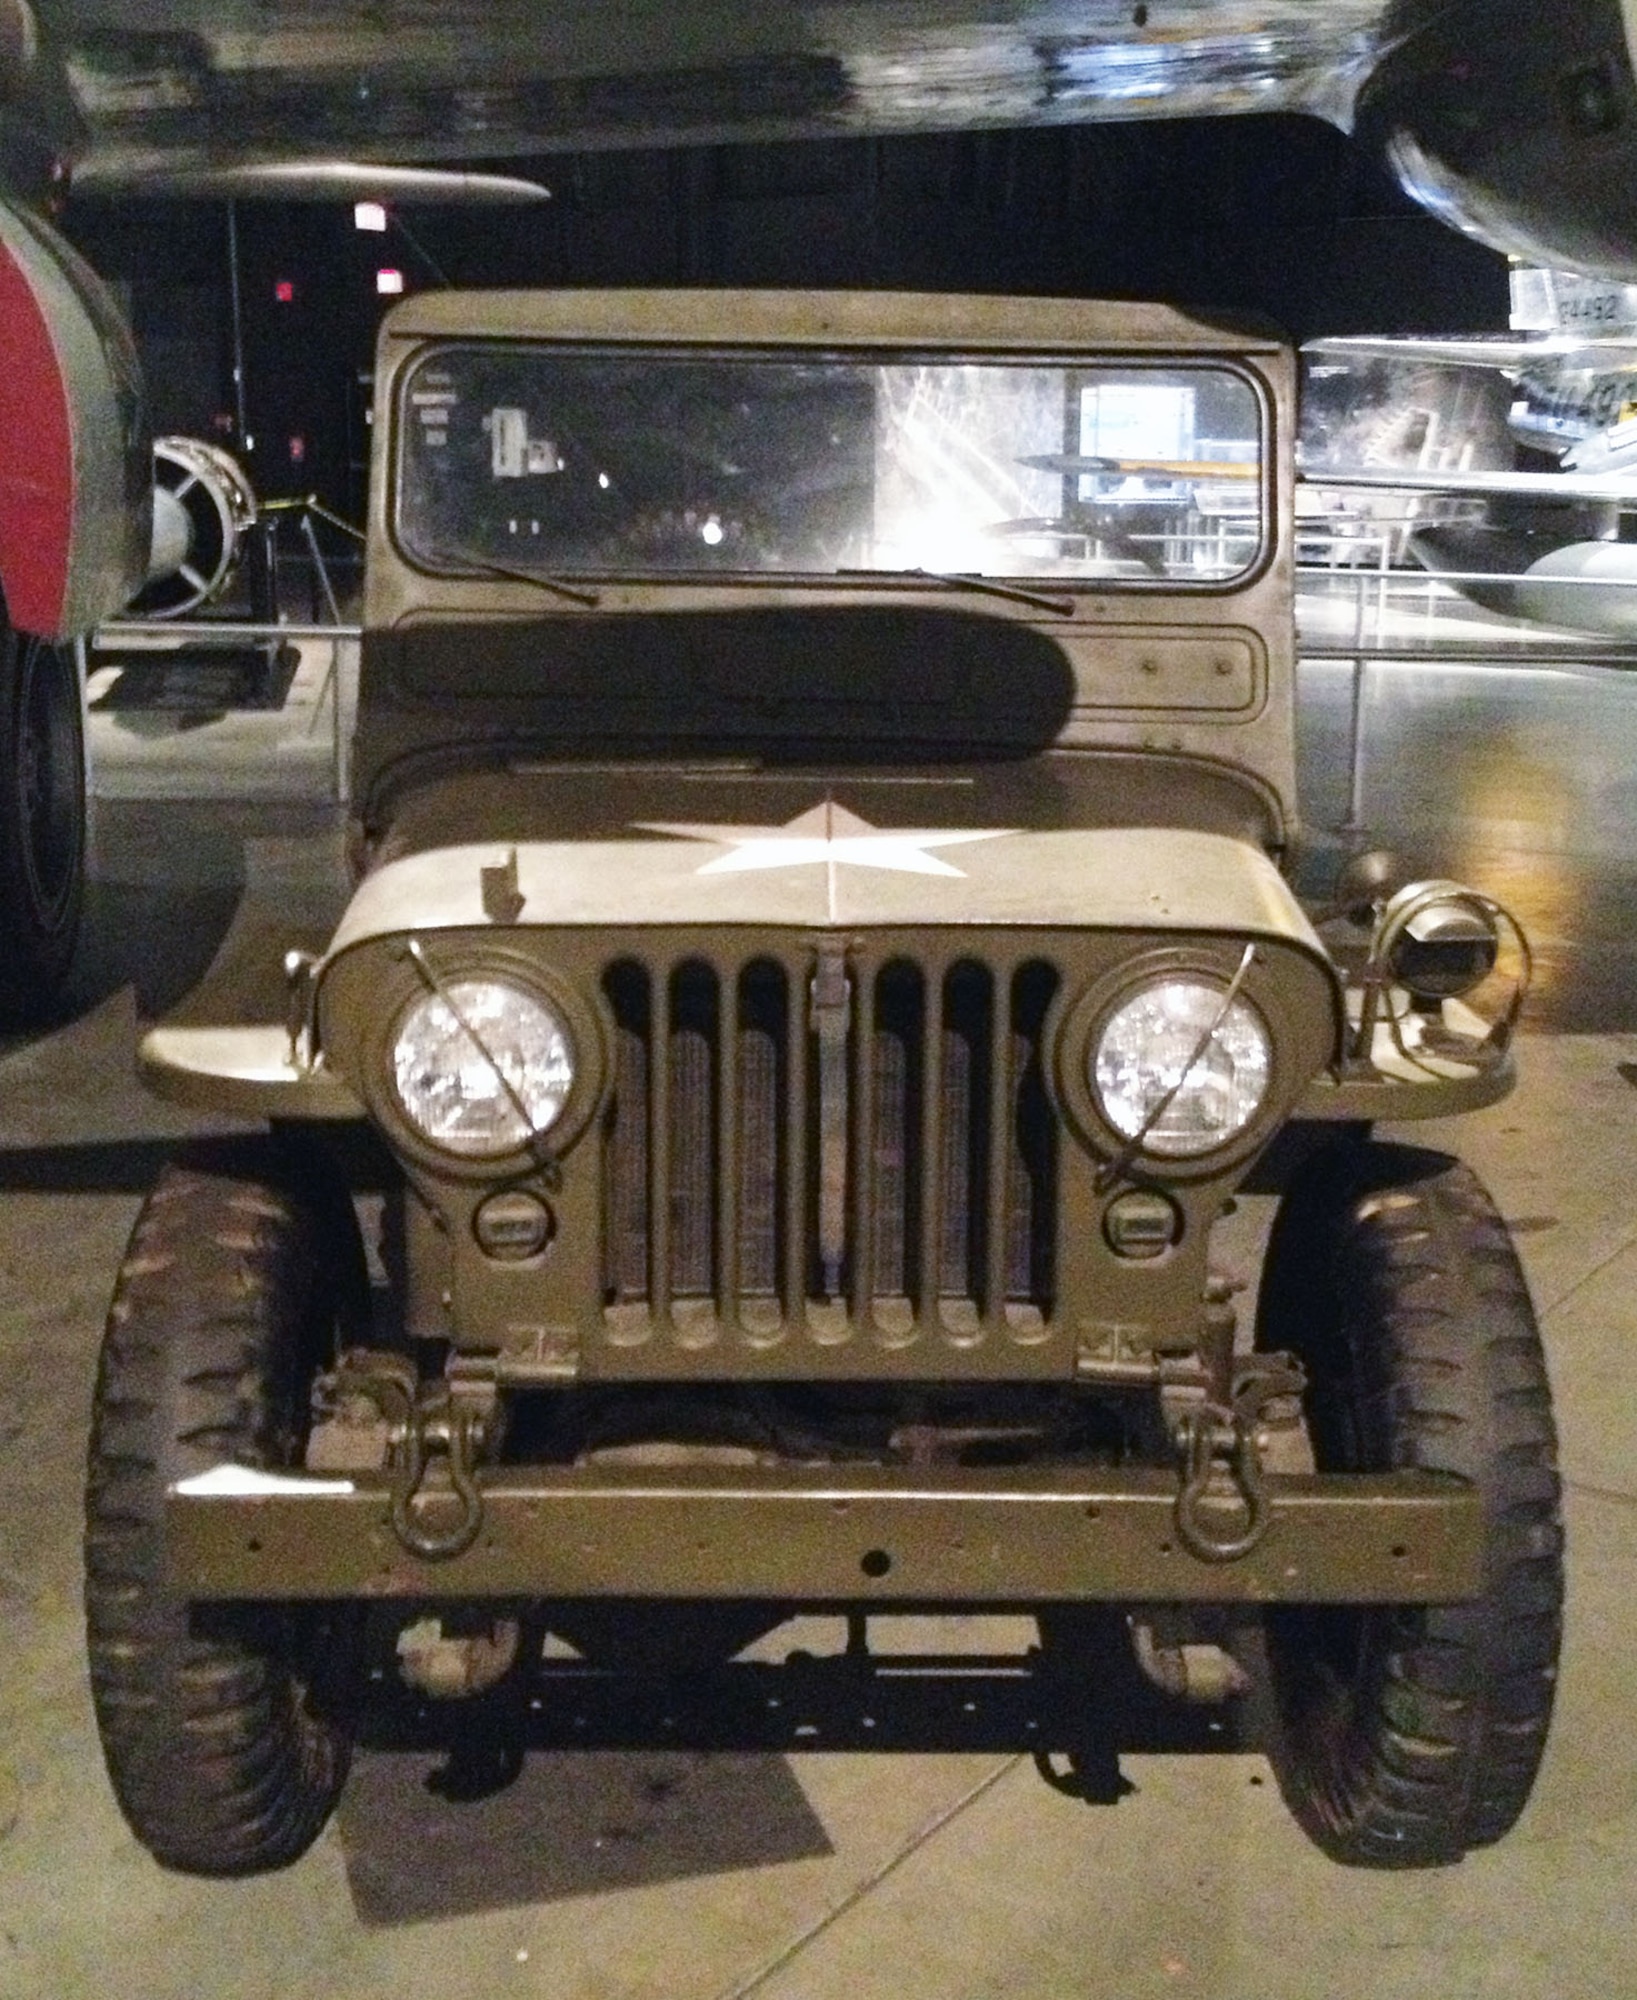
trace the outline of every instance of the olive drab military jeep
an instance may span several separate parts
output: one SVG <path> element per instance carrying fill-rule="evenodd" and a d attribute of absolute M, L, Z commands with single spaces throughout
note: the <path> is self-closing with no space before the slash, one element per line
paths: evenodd
<path fill-rule="evenodd" d="M 1297 1819 L 1338 1860 L 1438 1864 L 1506 1833 L 1528 1797 L 1549 1716 L 1562 1596 L 1558 1496 L 1542 1346 L 1506 1228 L 1465 1166 L 1371 1132 L 1503 1097 L 1528 946 L 1479 889 L 1360 870 L 1312 917 L 1293 895 L 1293 365 L 1276 337 L 1140 305 L 879 295 L 444 293 L 400 304 L 381 333 L 360 703 L 354 754 L 356 892 L 326 951 L 287 960 L 288 992 L 255 1023 L 156 1028 L 141 1056 L 153 1087 L 188 1106 L 266 1121 L 266 1136 L 199 1145 L 166 1170 L 141 1213 L 111 1307 L 91 1444 L 87 1589 L 93 1690 L 112 1784 L 136 1834 L 168 1866 L 226 1875 L 287 1863 L 321 1830 L 343 1783 L 371 1638 L 429 1713 L 536 1669 L 549 1636 L 615 1673 L 709 1669 L 800 1609 L 1031 1612 L 1046 1637 L 1099 1616 L 1169 1698 L 1233 1699 L 1255 1654 L 1277 1777 Z M 1258 1286 L 1237 1301 L 1219 1250 L 1237 1196 L 1278 1196 Z"/>

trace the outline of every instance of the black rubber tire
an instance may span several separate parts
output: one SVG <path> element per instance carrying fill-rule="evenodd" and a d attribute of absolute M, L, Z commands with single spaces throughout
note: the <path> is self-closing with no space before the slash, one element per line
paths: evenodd
<path fill-rule="evenodd" d="M 350 1744 L 343 1719 L 313 1687 L 308 1663 L 345 1652 L 310 1619 L 261 1605 L 192 1606 L 164 1584 L 163 1494 L 168 1483 L 226 1461 L 274 1467 L 296 1463 L 306 1434 L 311 1377 L 333 1346 L 343 1301 L 354 1295 L 361 1250 L 353 1217 L 332 1188 L 267 1142 L 202 1144 L 165 1170 L 138 1217 L 113 1296 L 95 1392 L 87 1490 L 86 1604 L 92 1691 L 106 1765 L 121 1808 L 135 1835 L 164 1866 L 209 1876 L 244 1875 L 289 1864 L 305 1852 L 325 1825 L 346 1777 Z"/>
<path fill-rule="evenodd" d="M 83 911 L 86 843 L 84 733 L 78 670 L 72 647 L 53 645 L 13 630 L 0 611 L 0 1023 L 27 1026 L 54 1018 L 74 959 Z"/>
<path fill-rule="evenodd" d="M 1259 1312 L 1259 1346 L 1295 1351 L 1308 1369 L 1307 1414 L 1319 1470 L 1421 1469 L 1456 1474 L 1477 1486 L 1485 1516 L 1485 1591 L 1474 1602 L 1428 1607 L 1285 1607 L 1268 1613 L 1268 1653 L 1278 1724 L 1271 1754 L 1283 1797 L 1307 1833 L 1333 1859 L 1358 1865 L 1404 1868 L 1447 1864 L 1504 1836 L 1523 1811 L 1540 1762 L 1551 1713 L 1562 1624 L 1563 1542 L 1550 1395 L 1538 1326 L 1507 1228 L 1475 1174 L 1445 1154 L 1370 1142 L 1320 1157 L 1284 1198 L 1270 1241 Z"/>

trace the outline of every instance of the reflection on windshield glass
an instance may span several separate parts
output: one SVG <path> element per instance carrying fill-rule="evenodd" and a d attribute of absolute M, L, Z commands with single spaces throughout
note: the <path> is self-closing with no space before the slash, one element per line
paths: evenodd
<path fill-rule="evenodd" d="M 1224 367 L 1067 366 L 1059 363 L 640 353 L 498 343 L 444 346 L 417 363 L 404 384 L 397 523 L 408 552 L 437 569 L 488 563 L 559 575 L 942 571 L 1017 578 L 1219 582 L 1252 567 L 1262 544 L 1259 401 L 1248 382 Z"/>

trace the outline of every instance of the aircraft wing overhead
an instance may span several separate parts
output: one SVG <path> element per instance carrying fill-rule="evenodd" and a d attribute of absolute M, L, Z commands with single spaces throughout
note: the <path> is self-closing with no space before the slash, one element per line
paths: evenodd
<path fill-rule="evenodd" d="M 0 112 L 48 145 L 82 189 L 221 192 L 211 176 L 290 163 L 313 173 L 328 163 L 460 166 L 558 151 L 1047 126 L 1097 121 L 1281 112 L 1312 114 L 1356 134 L 1416 201 L 1446 222 L 1538 266 L 1637 280 L 1637 0 L 1216 0 L 818 0 L 755 8 L 730 0 L 386 0 L 349 8 L 331 0 L 0 0 Z"/>
<path fill-rule="evenodd" d="M 1386 468 L 1312 468 L 1301 474 L 1304 486 L 1341 489 L 1436 493 L 1457 497 L 1525 497 L 1551 502 L 1614 502 L 1637 509 L 1637 472 L 1577 476 L 1569 473 L 1492 470 L 1426 472 Z"/>
<path fill-rule="evenodd" d="M 443 0 L 381 0 L 367 8 L 307 0 L 37 0 L 88 137 L 75 171 L 81 185 L 112 189 L 233 164 L 320 156 L 413 162 L 521 156 L 547 150 L 1049 124 L 1086 120 L 1285 110 L 1349 121 L 1358 89 L 1389 44 L 1385 0 L 1175 0 L 1153 29 L 1131 0 L 834 0 L 756 9 L 721 0 Z"/>

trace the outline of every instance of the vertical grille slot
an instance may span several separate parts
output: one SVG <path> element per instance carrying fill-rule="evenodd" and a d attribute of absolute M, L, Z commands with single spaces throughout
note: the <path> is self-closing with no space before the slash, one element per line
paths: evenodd
<path fill-rule="evenodd" d="M 719 988 L 710 967 L 692 961 L 678 968 L 672 980 L 668 1056 L 667 1190 L 670 1216 L 670 1291 L 673 1299 L 699 1299 L 714 1294 L 715 1234 L 715 1195 L 720 1184 L 715 1111 L 719 1033 Z"/>
<path fill-rule="evenodd" d="M 871 1282 L 878 1313 L 907 1313 L 915 1292 L 920 1243 L 911 1225 L 925 1177 L 919 1170 L 920 1121 L 917 1112 L 925 1085 L 925 984 L 918 969 L 906 961 L 895 961 L 885 966 L 876 984 L 870 1162 L 874 1237 Z"/>
<path fill-rule="evenodd" d="M 942 1216 L 939 1292 L 944 1322 L 958 1331 L 973 1327 L 983 1291 L 988 1179 L 985 1169 L 991 1120 L 990 1079 L 994 1010 L 994 981 L 986 968 L 972 960 L 957 961 L 945 978 L 941 1053 L 942 1141 L 939 1171 Z"/>
<path fill-rule="evenodd" d="M 943 981 L 930 973 L 924 987 L 924 1016 L 919 1045 L 923 1055 L 919 1099 L 919 1144 L 915 1156 L 918 1227 L 918 1251 L 914 1279 L 917 1318 L 926 1324 L 936 1320 L 943 1283 L 943 1254 L 945 1229 L 944 1116 L 945 1092 Z"/>
<path fill-rule="evenodd" d="M 783 1191 L 784 1225 L 782 1248 L 782 1305 L 786 1323 L 798 1323 L 806 1306 L 810 1260 L 816 1260 L 815 1233 L 810 1225 L 810 1200 L 814 1177 L 808 1166 L 810 1149 L 808 1123 L 810 1053 L 806 1014 L 806 973 L 792 973 L 786 984 L 784 1019 L 784 1129 L 788 1151 Z"/>
<path fill-rule="evenodd" d="M 663 972 L 655 972 L 650 989 L 651 1016 L 648 1072 L 649 1078 L 647 1137 L 649 1240 L 649 1300 L 651 1312 L 662 1322 L 669 1319 L 671 1308 L 670 1250 L 671 1230 L 670 1173 L 671 997 L 670 981 Z"/>
<path fill-rule="evenodd" d="M 854 990 L 850 1062 L 848 1232 L 848 1289 L 854 1321 L 864 1321 L 871 1311 L 877 1237 L 876 1182 L 877 987 L 867 972 L 855 968 L 851 976 Z"/>
<path fill-rule="evenodd" d="M 728 1325 L 737 1324 L 739 1310 L 741 1159 L 740 1103 L 742 1086 L 738 972 L 724 969 L 716 989 L 718 1017 L 711 1045 L 715 1064 L 715 1169 L 713 1186 L 715 1237 L 713 1262 L 717 1283 L 717 1308 L 720 1319 Z"/>
<path fill-rule="evenodd" d="M 1020 967 L 1013 978 L 1011 998 L 1012 1088 L 1008 1176 L 1008 1229 L 1006 1243 L 1006 1297 L 1009 1304 L 1031 1306 L 1049 1318 L 1055 1298 L 1059 1131 L 1044 1081 L 1045 1023 L 1059 984 L 1056 969 L 1041 961 L 1031 961 Z"/>
<path fill-rule="evenodd" d="M 938 1298 L 963 1298 L 969 1296 L 970 1253 L 972 1126 L 972 1050 L 966 1037 L 946 1027 L 941 1037 L 942 1063 L 940 1080 L 941 1146 L 937 1164 L 940 1227 L 938 1241 Z"/>
<path fill-rule="evenodd" d="M 631 1305 L 645 1299 L 648 1293 L 649 1211 L 648 1133 L 649 1062 L 652 1034 L 649 979 L 644 969 L 630 960 L 610 967 L 603 985 L 615 1022 L 615 1078 L 604 1134 L 605 1300 L 609 1306 Z"/>
<path fill-rule="evenodd" d="M 997 981 L 991 983 L 986 1062 L 987 1113 L 983 1135 L 984 1173 L 981 1297 L 984 1317 L 993 1323 L 1004 1313 L 1007 1287 L 1008 1210 L 1015 1127 L 1013 1084 L 1013 1041 L 1007 997 Z"/>
<path fill-rule="evenodd" d="M 777 1301 L 779 1287 L 782 1191 L 788 1153 L 780 1117 L 789 983 L 781 966 L 766 959 L 747 965 L 737 984 L 737 1188 L 738 1210 L 736 1284 L 740 1302 Z"/>

